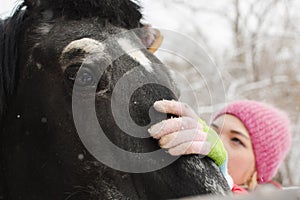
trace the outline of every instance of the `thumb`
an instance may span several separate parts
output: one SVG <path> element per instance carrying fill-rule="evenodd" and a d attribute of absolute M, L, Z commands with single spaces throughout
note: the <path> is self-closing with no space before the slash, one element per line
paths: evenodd
<path fill-rule="evenodd" d="M 183 116 L 190 117 L 196 120 L 198 119 L 198 117 L 197 115 L 191 107 L 187 104 L 182 102 L 171 100 L 159 100 L 161 101 L 156 101 L 153 106 L 154 106 L 155 110 L 159 111 L 157 112 L 173 114 L 179 116 Z"/>

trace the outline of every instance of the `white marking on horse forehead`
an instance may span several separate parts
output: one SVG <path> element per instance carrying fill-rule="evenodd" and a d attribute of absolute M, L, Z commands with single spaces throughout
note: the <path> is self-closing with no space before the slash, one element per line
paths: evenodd
<path fill-rule="evenodd" d="M 120 38 L 119 40 L 118 38 L 118 42 L 122 49 L 131 57 L 138 62 L 149 72 L 153 72 L 153 69 L 151 65 L 151 61 L 147 58 L 143 52 L 139 50 L 135 50 L 137 49 L 132 45 L 130 40 L 124 38 Z"/>
<path fill-rule="evenodd" d="M 60 62 L 62 70 L 63 70 L 64 72 L 68 65 L 73 64 L 71 63 L 76 64 L 86 62 L 84 63 L 92 62 L 92 60 L 88 57 L 90 56 L 94 56 L 95 58 L 104 56 L 104 53 L 105 45 L 98 41 L 90 38 L 83 38 L 81 39 L 75 40 L 71 42 L 64 48 L 60 57 Z M 77 50 L 80 50 L 85 55 L 76 55 Z M 73 54 L 72 50 L 76 50 L 74 51 L 74 56 L 67 56 L 65 55 L 69 53 Z M 105 54 L 106 58 L 109 56 Z"/>
<path fill-rule="evenodd" d="M 81 38 L 83 39 L 76 40 L 69 43 L 64 49 L 62 53 L 64 54 L 72 50 L 73 49 L 80 49 L 89 54 L 101 52 L 103 52 L 105 48 L 105 45 L 104 45 L 98 41 L 93 39 L 87 38 Z"/>

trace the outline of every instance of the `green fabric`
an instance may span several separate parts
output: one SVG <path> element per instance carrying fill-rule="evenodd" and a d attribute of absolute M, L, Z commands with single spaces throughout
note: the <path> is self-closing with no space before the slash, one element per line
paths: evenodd
<path fill-rule="evenodd" d="M 207 156 L 214 160 L 217 165 L 220 166 L 224 163 L 227 157 L 227 153 L 221 140 L 217 133 L 211 128 L 201 119 L 199 117 L 198 121 L 202 124 L 203 128 L 203 131 L 207 133 L 207 137 L 206 141 L 208 141 L 212 146 L 210 151 L 208 155 Z"/>

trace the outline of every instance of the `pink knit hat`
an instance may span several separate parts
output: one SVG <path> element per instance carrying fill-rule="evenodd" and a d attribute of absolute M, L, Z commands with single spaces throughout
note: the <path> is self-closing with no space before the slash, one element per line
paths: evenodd
<path fill-rule="evenodd" d="M 257 173 L 258 177 L 258 182 L 262 183 L 270 181 L 275 175 L 281 163 L 284 159 L 288 152 L 290 148 L 291 144 L 290 121 L 286 114 L 279 110 L 275 108 L 265 104 L 259 102 L 247 100 L 243 100 L 241 101 L 237 101 L 230 104 L 224 109 L 216 115 L 215 119 L 224 114 L 230 114 L 240 119 L 248 131 L 250 136 L 255 156 Z"/>

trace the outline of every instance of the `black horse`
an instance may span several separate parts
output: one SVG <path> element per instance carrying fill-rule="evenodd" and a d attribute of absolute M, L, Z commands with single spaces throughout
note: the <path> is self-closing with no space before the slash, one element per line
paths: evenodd
<path fill-rule="evenodd" d="M 129 152 L 145 153 L 154 151 L 159 149 L 155 140 L 130 136 L 116 122 L 111 101 L 118 104 L 117 108 L 128 107 L 129 117 L 140 127 L 144 128 L 143 135 L 147 133 L 146 128 L 164 117 L 149 111 L 156 100 L 177 98 L 175 86 L 166 69 L 157 58 L 144 48 L 139 49 L 135 52 L 127 53 L 128 46 L 141 47 L 144 31 L 125 34 L 129 29 L 141 28 L 139 6 L 128 0 L 26 0 L 9 19 L 0 21 L 0 85 L 1 175 L 2 199 L 45 199 L 164 199 L 211 193 L 216 194 L 225 194 L 229 189 L 224 178 L 215 164 L 208 158 L 201 159 L 197 156 L 183 156 L 164 168 L 142 173 L 126 171 L 107 166 L 98 160 L 83 143 L 77 127 L 74 118 L 88 131 L 97 129 L 90 124 L 90 116 L 85 113 L 74 115 L 71 109 L 90 99 L 94 100 L 93 107 L 102 130 L 112 143 Z M 128 158 L 117 159 L 106 145 L 92 147 L 99 152 L 108 152 L 106 157 L 121 166 Z M 115 98 L 114 94 L 119 80 L 130 75 L 131 79 L 125 81 Z M 163 160 L 145 160 L 146 166 L 163 162 Z M 134 83 L 143 83 L 146 79 L 147 83 L 135 88 Z M 129 120 L 124 118 L 125 126 Z M 127 92 L 134 87 L 133 93 Z M 137 166 L 133 163 L 129 169 Z M 77 90 L 73 91 L 76 84 Z"/>

